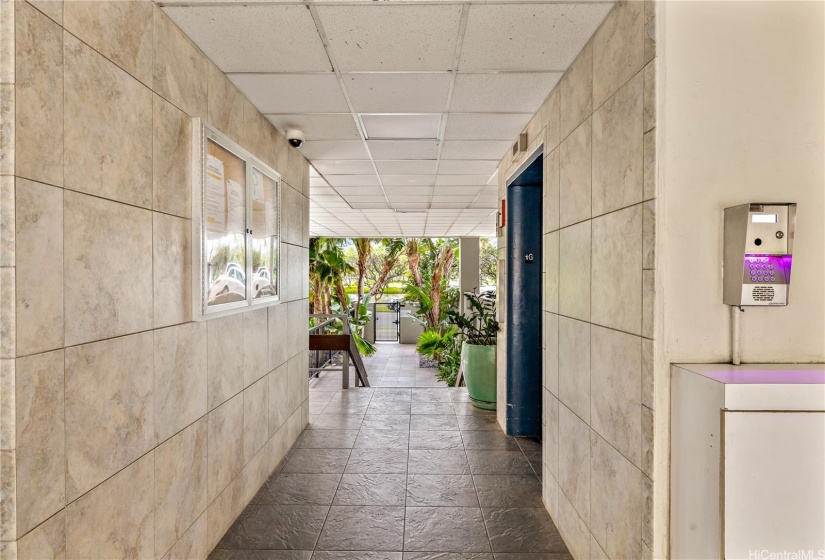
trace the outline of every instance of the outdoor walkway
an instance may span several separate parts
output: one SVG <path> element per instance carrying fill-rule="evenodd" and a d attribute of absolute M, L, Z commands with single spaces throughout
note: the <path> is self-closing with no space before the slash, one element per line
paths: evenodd
<path fill-rule="evenodd" d="M 331 390 L 310 389 L 312 423 L 209 558 L 220 560 L 437 560 L 558 560 L 571 558 L 541 501 L 541 446 L 537 442 L 505 436 L 498 426 L 494 413 L 478 409 L 469 403 L 465 388 L 341 388 Z M 340 373 L 330 373 L 324 375 L 340 379 Z"/>
<path fill-rule="evenodd" d="M 374 356 L 364 359 L 371 385 L 375 387 L 447 387 L 446 383 L 438 380 L 436 376 L 438 370 L 434 368 L 418 368 L 418 355 L 414 345 L 410 344 L 388 343 L 376 343 L 378 351 Z"/>

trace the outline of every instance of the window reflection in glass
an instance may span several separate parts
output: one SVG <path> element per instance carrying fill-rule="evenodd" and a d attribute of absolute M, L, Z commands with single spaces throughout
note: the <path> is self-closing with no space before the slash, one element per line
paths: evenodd
<path fill-rule="evenodd" d="M 246 185 L 246 162 L 211 140 L 207 138 L 206 174 L 204 188 L 204 225 L 206 229 L 205 252 L 209 306 L 246 300 L 246 249 L 245 245 L 246 215 L 245 197 Z"/>
<path fill-rule="evenodd" d="M 253 299 L 277 296 L 278 232 L 278 181 L 253 166 L 251 175 L 252 217 L 252 269 L 253 273 L 251 287 Z"/>

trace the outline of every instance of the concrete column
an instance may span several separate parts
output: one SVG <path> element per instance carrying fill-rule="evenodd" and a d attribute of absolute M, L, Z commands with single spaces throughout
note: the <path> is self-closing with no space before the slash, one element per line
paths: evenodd
<path fill-rule="evenodd" d="M 459 254 L 459 287 L 462 294 L 466 292 L 477 290 L 480 284 L 480 240 L 476 237 L 460 237 Z M 460 310 L 463 314 L 469 312 L 469 307 L 462 296 L 460 300 Z"/>

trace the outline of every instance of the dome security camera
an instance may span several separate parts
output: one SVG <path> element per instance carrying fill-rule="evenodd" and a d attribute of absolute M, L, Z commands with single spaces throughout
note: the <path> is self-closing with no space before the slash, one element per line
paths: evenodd
<path fill-rule="evenodd" d="M 305 141 L 305 134 L 303 131 L 296 129 L 287 130 L 286 136 L 289 143 L 292 147 L 296 148 L 300 148 Z"/>

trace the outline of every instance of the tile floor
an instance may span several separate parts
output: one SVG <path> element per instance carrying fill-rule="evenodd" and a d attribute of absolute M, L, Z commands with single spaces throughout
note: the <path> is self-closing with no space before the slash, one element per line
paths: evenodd
<path fill-rule="evenodd" d="M 558 560 L 572 558 L 541 502 L 541 443 L 504 436 L 497 424 L 494 413 L 472 407 L 465 388 L 356 388 L 344 391 L 323 384 L 327 374 L 340 381 L 340 373 L 329 372 L 310 390 L 311 424 L 209 557 L 214 560 Z"/>
<path fill-rule="evenodd" d="M 446 387 L 446 383 L 438 380 L 435 376 L 437 368 L 418 368 L 418 355 L 413 344 L 385 343 L 377 343 L 378 352 L 373 356 L 364 360 L 372 387 Z"/>

